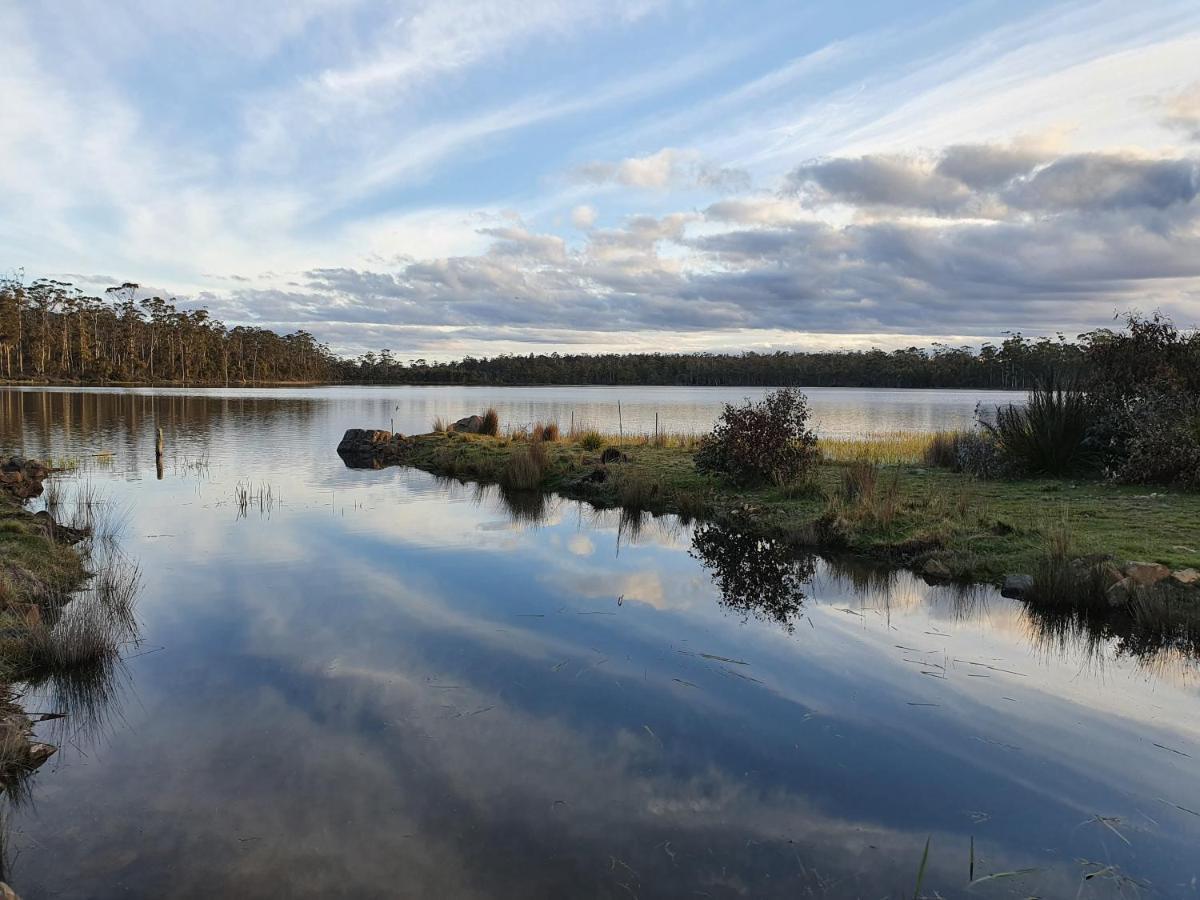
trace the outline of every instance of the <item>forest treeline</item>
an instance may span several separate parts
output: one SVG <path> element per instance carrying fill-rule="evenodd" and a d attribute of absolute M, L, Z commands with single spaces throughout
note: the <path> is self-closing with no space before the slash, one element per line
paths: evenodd
<path fill-rule="evenodd" d="M 127 283 L 109 288 L 102 297 L 88 295 L 66 282 L 42 279 L 27 285 L 17 276 L 0 280 L 0 377 L 10 380 L 38 380 L 89 383 L 128 382 L 162 382 L 225 384 L 328 381 L 337 377 L 338 362 L 329 349 L 304 330 L 282 336 L 268 329 L 245 326 L 227 327 L 202 309 L 184 310 L 158 296 L 138 299 L 139 285 Z"/>
<path fill-rule="evenodd" d="M 976 348 L 939 345 L 892 350 L 747 353 L 530 354 L 464 358 L 454 361 L 401 360 L 386 349 L 349 359 L 338 357 L 305 330 L 286 335 L 250 326 L 228 327 L 202 309 L 180 309 L 173 301 L 144 294 L 134 282 L 110 288 L 101 296 L 89 296 L 68 283 L 45 279 L 26 284 L 18 277 L 0 278 L 0 379 L 87 383 L 144 382 L 203 384 L 243 384 L 285 382 L 381 384 L 530 385 L 835 386 L 866 387 L 1029 389 L 1049 372 L 1087 374 L 1097 350 L 1114 340 L 1120 332 L 1102 328 L 1070 340 L 1063 337 L 1030 339 L 1019 334 Z M 1200 349 L 1200 338 L 1190 333 L 1185 339 Z"/>

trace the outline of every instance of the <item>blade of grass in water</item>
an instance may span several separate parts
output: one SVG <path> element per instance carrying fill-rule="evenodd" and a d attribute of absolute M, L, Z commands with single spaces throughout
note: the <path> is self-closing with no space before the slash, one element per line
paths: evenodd
<path fill-rule="evenodd" d="M 931 837 L 927 837 L 921 862 L 917 875 L 916 885 L 913 896 L 913 900 L 919 900 L 922 886 L 928 861 Z"/>

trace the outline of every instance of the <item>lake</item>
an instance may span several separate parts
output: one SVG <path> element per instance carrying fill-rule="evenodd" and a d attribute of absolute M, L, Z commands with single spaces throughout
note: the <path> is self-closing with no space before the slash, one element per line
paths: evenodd
<path fill-rule="evenodd" d="M 988 588 L 953 588 L 843 560 L 793 556 L 772 545 L 666 517 L 635 519 L 551 496 L 534 503 L 407 469 L 347 470 L 333 450 L 349 426 L 425 431 L 434 415 L 457 417 L 495 404 L 505 424 L 552 418 L 614 428 L 618 398 L 624 428 L 698 431 L 708 428 L 723 404 L 761 391 L 663 388 L 328 388 L 271 390 L 0 389 L 0 448 L 80 462 L 61 492 L 91 484 L 125 523 L 121 547 L 140 566 L 139 635 L 117 677 L 84 702 L 43 687 L 23 700 L 30 711 L 71 711 L 38 732 L 62 748 L 34 778 L 31 800 L 7 813 L 7 878 L 24 897 L 914 897 L 934 897 L 1195 897 L 1200 871 L 1200 677 L 1195 657 L 1049 621 Z M 968 426 L 976 404 L 1020 397 L 967 392 L 811 390 L 821 431 L 833 435 Z M 167 443 L 161 479 L 154 470 L 153 433 L 161 424 Z M 237 503 L 239 484 L 262 502 Z"/>

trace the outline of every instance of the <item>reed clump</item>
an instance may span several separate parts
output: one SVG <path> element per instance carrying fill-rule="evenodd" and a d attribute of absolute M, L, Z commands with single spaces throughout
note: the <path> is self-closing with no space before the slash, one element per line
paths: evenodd
<path fill-rule="evenodd" d="M 497 412 L 494 407 L 489 407 L 483 414 L 479 433 L 485 435 L 496 438 L 499 434 L 499 417 Z"/>
<path fill-rule="evenodd" d="M 535 490 L 540 488 L 547 462 L 546 453 L 541 441 L 536 441 L 519 448 L 511 454 L 500 472 L 500 481 L 502 486 L 510 490 Z"/>

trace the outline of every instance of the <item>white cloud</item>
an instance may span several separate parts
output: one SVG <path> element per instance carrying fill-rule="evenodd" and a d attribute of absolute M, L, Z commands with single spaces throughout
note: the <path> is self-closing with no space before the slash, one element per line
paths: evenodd
<path fill-rule="evenodd" d="M 573 208 L 571 212 L 571 222 L 574 227 L 581 230 L 590 230 L 594 225 L 597 218 L 597 211 L 591 206 L 584 203 Z"/>

